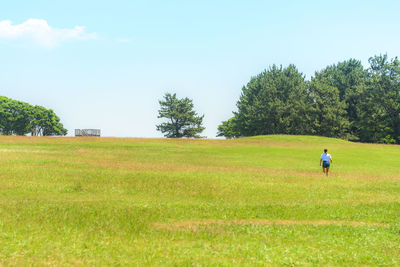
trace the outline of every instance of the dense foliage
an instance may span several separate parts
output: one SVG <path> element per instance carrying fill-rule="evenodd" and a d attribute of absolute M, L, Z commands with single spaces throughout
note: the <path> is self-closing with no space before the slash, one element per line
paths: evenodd
<path fill-rule="evenodd" d="M 218 136 L 232 137 L 271 134 L 308 134 L 343 138 L 362 142 L 385 143 L 400 143 L 400 62 L 397 58 L 389 60 L 386 54 L 369 58 L 369 68 L 365 69 L 359 60 L 352 59 L 329 66 L 315 74 L 309 82 L 304 77 L 293 64 L 285 68 L 274 65 L 267 70 L 252 78 L 248 84 L 243 87 L 241 96 L 237 104 L 238 109 L 232 118 L 223 122 L 218 128 Z"/>
<path fill-rule="evenodd" d="M 60 122 L 60 118 L 51 109 L 47 109 L 41 106 L 33 106 L 27 103 L 15 100 L 0 95 L 0 134 L 7 135 L 25 135 L 30 133 L 33 136 L 37 136 L 41 135 L 43 136 L 66 135 L 67 131 Z"/>
<path fill-rule="evenodd" d="M 193 109 L 194 106 L 192 100 L 188 98 L 178 99 L 175 94 L 166 93 L 163 100 L 159 100 L 160 107 L 159 114 L 158 118 L 164 118 L 168 120 L 168 121 L 156 126 L 158 131 L 161 131 L 165 136 L 169 138 L 191 137 L 198 138 L 202 136 L 198 135 L 205 129 L 202 125 L 202 123 L 204 116 L 198 116 L 196 112 Z"/>

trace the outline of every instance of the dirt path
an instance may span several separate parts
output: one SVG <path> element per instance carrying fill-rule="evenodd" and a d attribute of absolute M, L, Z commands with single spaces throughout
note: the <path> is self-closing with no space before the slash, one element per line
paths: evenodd
<path fill-rule="evenodd" d="M 190 220 L 180 221 L 168 223 L 153 223 L 154 226 L 161 229 L 170 230 L 196 230 L 200 227 L 206 227 L 230 225 L 239 225 L 274 226 L 272 225 L 281 226 L 302 225 L 325 226 L 386 226 L 388 225 L 384 223 L 364 222 L 353 221 L 335 220 L 317 220 L 313 221 L 307 220 L 265 220 L 261 219 L 257 220 L 256 219 L 244 220 L 227 220 L 207 219 L 205 220 Z"/>

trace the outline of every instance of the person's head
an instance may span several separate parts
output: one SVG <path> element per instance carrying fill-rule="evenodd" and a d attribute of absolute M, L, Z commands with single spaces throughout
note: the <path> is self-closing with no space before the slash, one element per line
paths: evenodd
<path fill-rule="evenodd" d="M 325 148 L 324 151 L 324 153 L 327 153 L 328 151 L 329 150 Z"/>

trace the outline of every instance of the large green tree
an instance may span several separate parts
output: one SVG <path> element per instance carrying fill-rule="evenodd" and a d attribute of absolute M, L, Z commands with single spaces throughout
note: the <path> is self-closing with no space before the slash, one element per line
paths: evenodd
<path fill-rule="evenodd" d="M 193 110 L 194 107 L 192 99 L 186 98 L 178 99 L 175 94 L 166 93 L 164 96 L 164 99 L 159 101 L 160 107 L 159 114 L 158 118 L 163 118 L 168 120 L 156 126 L 157 130 L 162 132 L 165 137 L 171 138 L 190 137 L 198 138 L 202 137 L 199 134 L 206 128 L 202 126 L 204 115 L 200 116 Z"/>
<path fill-rule="evenodd" d="M 339 137 L 344 138 L 348 137 L 349 123 L 347 116 L 345 101 L 340 99 L 339 90 L 335 87 L 332 86 L 327 83 L 317 79 L 313 79 L 309 84 L 309 94 L 312 100 L 310 117 L 312 118 L 312 122 L 310 126 L 313 130 L 313 134 L 330 137 Z"/>
<path fill-rule="evenodd" d="M 308 134 L 312 133 L 309 125 L 310 121 L 308 109 L 311 101 L 308 97 L 306 83 L 303 74 L 299 72 L 293 64 L 285 68 L 274 65 L 272 67 L 251 79 L 247 86 L 243 87 L 241 96 L 237 104 L 238 111 L 234 113 L 238 131 L 243 136 L 247 136 L 269 134 Z"/>
<path fill-rule="evenodd" d="M 33 109 L 31 124 L 31 134 L 34 136 L 38 136 L 42 135 L 43 136 L 66 135 L 67 131 L 60 122 L 60 118 L 55 114 L 53 110 L 45 108 L 41 106 L 34 106 Z"/>
<path fill-rule="evenodd" d="M 320 84 L 325 84 L 337 88 L 339 93 L 339 99 L 346 104 L 346 116 L 349 123 L 348 131 L 348 135 L 350 139 L 358 140 L 357 133 L 357 124 L 359 119 L 358 106 L 361 100 L 360 96 L 361 90 L 367 81 L 368 77 L 368 72 L 362 65 L 361 61 L 355 59 L 351 59 L 331 65 L 320 71 L 315 73 L 315 75 L 312 80 L 317 82 Z"/>
<path fill-rule="evenodd" d="M 1 127 L 0 132 L 5 135 L 11 135 L 13 134 L 18 135 L 24 135 L 30 132 L 30 120 L 32 112 L 32 108 L 29 104 L 19 101 L 7 98 L 2 96 L 0 99 L 0 123 Z"/>
<path fill-rule="evenodd" d="M 361 141 L 366 142 L 373 142 L 400 143 L 400 61 L 396 58 L 389 60 L 387 55 L 373 56 L 369 60 L 370 65 L 369 72 L 369 78 L 366 84 L 361 91 L 361 95 L 362 101 L 359 102 L 358 111 L 359 120 L 357 125 L 358 133 Z"/>

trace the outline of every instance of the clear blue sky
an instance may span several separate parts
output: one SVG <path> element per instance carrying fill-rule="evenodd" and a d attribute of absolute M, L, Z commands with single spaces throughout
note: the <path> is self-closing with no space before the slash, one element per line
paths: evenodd
<path fill-rule="evenodd" d="M 214 139 L 219 122 L 230 118 L 243 87 L 250 78 L 274 63 L 285 65 L 293 63 L 309 78 L 314 72 L 328 65 L 351 58 L 360 59 L 366 66 L 369 56 L 386 52 L 390 58 L 400 55 L 400 1 L 348 1 L 251 1 L 219 0 L 167 1 L 163 0 L 63 1 L 46 0 L 2 1 L 0 8 L 0 94 L 5 96 L 54 109 L 72 136 L 74 128 L 101 128 L 104 136 L 153 137 L 163 136 L 154 127 L 161 120 L 157 119 L 158 101 L 167 92 L 177 93 L 178 97 L 188 97 L 193 99 L 197 112 L 205 115 L 205 135 Z"/>

